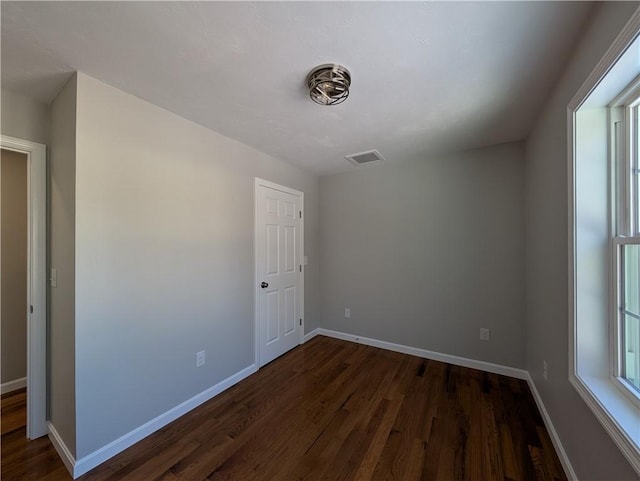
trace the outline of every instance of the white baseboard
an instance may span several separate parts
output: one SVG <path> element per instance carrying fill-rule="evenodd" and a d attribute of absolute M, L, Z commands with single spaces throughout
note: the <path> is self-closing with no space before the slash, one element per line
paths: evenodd
<path fill-rule="evenodd" d="M 553 424 L 544 404 L 535 384 L 528 372 L 527 374 L 527 381 L 538 408 L 541 414 L 547 430 L 549 432 L 552 442 L 557 453 L 565 473 L 569 481 L 577 481 L 578 479 L 562 444 L 559 436 Z"/>
<path fill-rule="evenodd" d="M 257 371 L 257 365 L 253 364 L 182 403 L 99 449 L 81 458 L 76 461 L 71 454 L 53 426 L 49 425 L 51 441 L 69 471 L 75 479 L 82 475 L 163 427 L 239 382 Z"/>
<path fill-rule="evenodd" d="M 320 329 L 318 328 L 316 328 L 303 336 L 303 344 L 307 342 L 318 335 Z"/>
<path fill-rule="evenodd" d="M 74 469 L 76 462 L 73 456 L 62 439 L 52 423 L 50 422 L 47 423 L 49 432 L 48 436 L 51 442 L 64 464 L 68 471 L 73 475 Z"/>
<path fill-rule="evenodd" d="M 21 389 L 26 387 L 27 377 L 22 378 L 0 384 L 0 394 L 8 393 L 16 390 Z"/>
<path fill-rule="evenodd" d="M 483 361 L 475 360 L 461 357 L 398 344 L 330 330 L 319 328 L 317 334 L 376 347 L 438 361 L 460 366 L 508 376 L 524 380 L 528 380 L 528 372 L 524 370 Z"/>

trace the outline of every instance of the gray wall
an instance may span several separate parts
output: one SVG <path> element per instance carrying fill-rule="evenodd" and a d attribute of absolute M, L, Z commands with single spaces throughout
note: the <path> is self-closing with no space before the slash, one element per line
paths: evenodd
<path fill-rule="evenodd" d="M 527 311 L 527 367 L 539 391 L 579 478 L 585 480 L 620 480 L 639 479 L 636 474 L 568 381 L 568 283 L 567 144 L 566 108 L 569 102 L 638 6 L 637 2 L 606 3 L 599 6 L 564 73 L 549 99 L 526 145 L 526 231 L 527 253 L 526 259 Z M 542 360 L 547 360 L 549 366 L 548 381 L 542 378 Z"/>
<path fill-rule="evenodd" d="M 76 348 L 75 323 L 75 212 L 76 142 L 76 76 L 74 75 L 52 103 L 51 110 L 50 187 L 50 216 L 49 259 L 51 267 L 57 269 L 57 287 L 50 287 L 49 348 L 49 418 L 72 454 L 76 455 L 76 409 L 75 352 Z"/>
<path fill-rule="evenodd" d="M 1 368 L 1 382 L 5 383 L 26 377 L 27 345 L 27 245 L 28 241 L 27 218 L 27 155 L 7 150 L 2 150 L 0 171 L 1 187 L 1 216 L 1 251 L 0 255 L 1 275 L 1 303 L 0 324 L 1 354 L 0 364 Z"/>
<path fill-rule="evenodd" d="M 45 144 L 49 144 L 49 107 L 45 104 L 14 93 L 3 89 L 1 93 L 1 128 L 2 134 L 22 139 Z"/>
<path fill-rule="evenodd" d="M 513 143 L 409 163 L 363 167 L 359 171 L 320 178 L 321 327 L 463 357 L 517 367 L 524 367 L 524 241 L 523 144 Z M 480 327 L 491 328 L 491 342 L 479 341 Z M 344 319 L 344 307 L 351 308 L 351 319 Z"/>
<path fill-rule="evenodd" d="M 76 297 L 77 457 L 80 458 L 254 363 L 254 175 L 295 188 L 305 193 L 305 250 L 309 258 L 305 279 L 305 315 L 307 332 L 317 326 L 318 261 L 316 244 L 317 228 L 317 178 L 302 171 L 87 76 L 78 73 L 76 187 Z M 195 368 L 195 353 L 205 349 L 207 362 L 203 368 Z"/>

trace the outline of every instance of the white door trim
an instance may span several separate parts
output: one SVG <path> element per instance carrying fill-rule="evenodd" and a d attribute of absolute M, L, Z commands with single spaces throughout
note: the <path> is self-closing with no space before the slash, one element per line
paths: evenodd
<path fill-rule="evenodd" d="M 26 154 L 28 158 L 28 239 L 29 246 L 27 281 L 28 288 L 27 299 L 27 437 L 32 440 L 48 433 L 47 421 L 46 338 L 47 281 L 46 270 L 46 188 L 46 145 L 19 139 L 0 134 L 0 148 Z M 33 312 L 29 313 L 29 306 L 33 306 Z"/>
<path fill-rule="evenodd" d="M 300 191 L 268 181 L 256 177 L 254 185 L 254 357 L 256 366 L 259 368 L 260 364 L 259 347 L 258 302 L 259 290 L 258 286 L 260 282 L 258 268 L 258 247 L 257 243 L 258 221 L 258 190 L 260 186 L 266 187 L 299 197 L 300 199 L 301 222 L 300 226 L 301 244 L 301 252 L 300 256 L 302 265 L 301 276 L 301 287 L 299 297 L 299 301 L 302 323 L 298 326 L 299 340 L 299 344 L 304 343 L 304 327 L 305 323 L 304 310 L 304 276 L 305 268 L 303 260 L 304 258 L 304 222 L 305 217 L 304 210 L 304 193 Z"/>

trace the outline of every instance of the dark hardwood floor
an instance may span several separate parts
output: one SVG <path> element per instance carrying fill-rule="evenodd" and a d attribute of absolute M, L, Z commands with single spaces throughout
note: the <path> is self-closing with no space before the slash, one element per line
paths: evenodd
<path fill-rule="evenodd" d="M 0 479 L 3 481 L 8 480 L 70 480 L 71 478 L 48 439 L 45 437 L 29 442 L 26 437 L 26 388 L 3 395 L 0 402 L 0 430 L 2 434 L 1 439 Z"/>
<path fill-rule="evenodd" d="M 2 436 L 23 428 L 26 426 L 26 387 L 7 394 L 2 395 L 0 403 L 1 415 L 0 432 Z"/>
<path fill-rule="evenodd" d="M 566 480 L 532 396 L 524 381 L 323 337 L 317 337 L 266 366 L 257 373 L 80 478 L 85 481 L 266 480 L 439 480 Z M 27 443 L 23 428 L 5 431 L 5 400 L 9 417 L 12 402 L 10 397 L 2 400 L 2 480 L 66 481 L 70 478 L 46 438 Z"/>

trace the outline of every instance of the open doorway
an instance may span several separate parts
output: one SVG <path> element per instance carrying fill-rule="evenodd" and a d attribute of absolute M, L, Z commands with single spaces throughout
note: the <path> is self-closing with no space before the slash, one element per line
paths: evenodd
<path fill-rule="evenodd" d="M 0 140 L 0 319 L 1 364 L 0 368 L 2 399 L 2 435 L 7 430 L 23 430 L 27 438 L 32 439 L 48 434 L 46 415 L 46 176 L 46 153 L 44 145 L 1 135 Z"/>
<path fill-rule="evenodd" d="M 3 436 L 24 428 L 26 437 L 27 361 L 28 279 L 28 157 L 25 153 L 2 149 L 0 153 L 0 334 L 0 385 L 2 394 L 1 405 L 1 431 Z"/>

